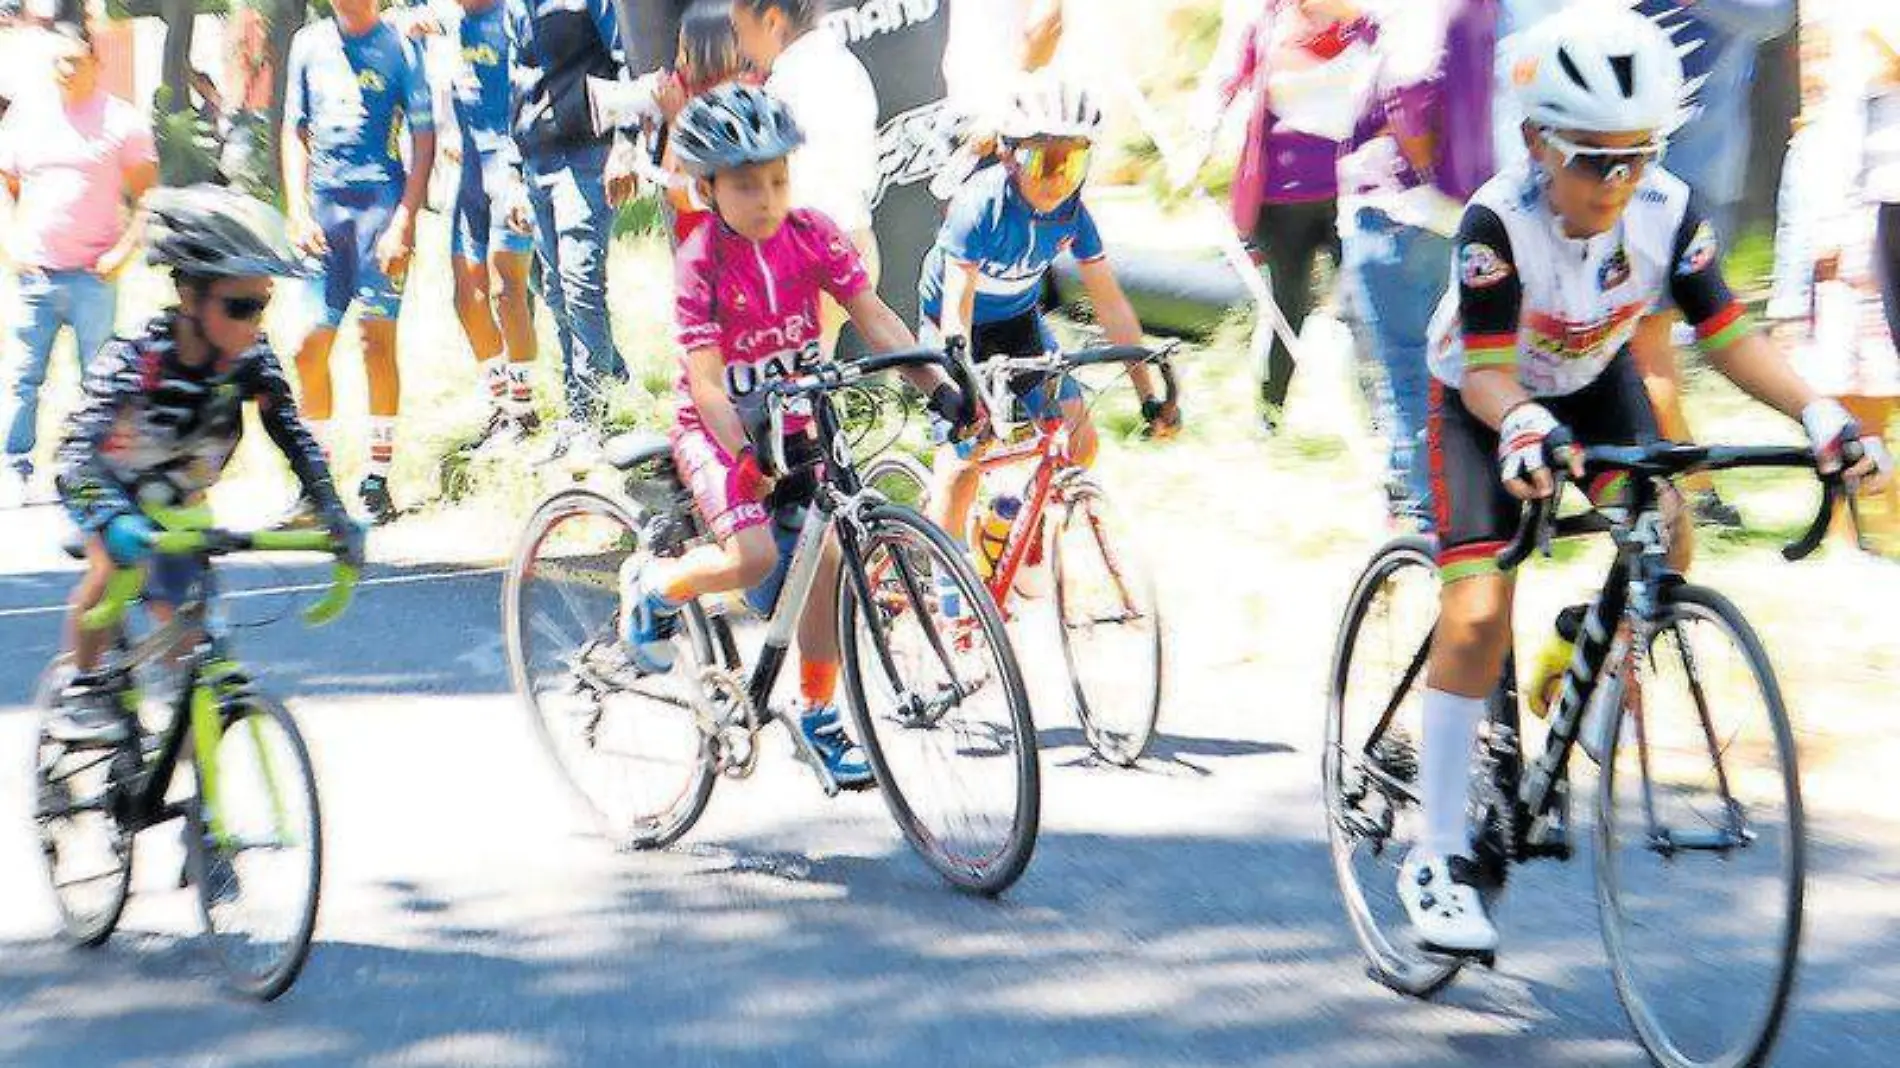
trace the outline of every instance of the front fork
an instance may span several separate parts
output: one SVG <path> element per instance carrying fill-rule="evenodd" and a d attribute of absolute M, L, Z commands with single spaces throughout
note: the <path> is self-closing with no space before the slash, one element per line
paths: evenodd
<path fill-rule="evenodd" d="M 206 663 L 194 687 L 190 706 L 191 728 L 203 815 L 212 840 L 222 849 L 235 844 L 223 813 L 219 753 L 227 723 L 250 702 L 250 681 L 233 661 L 218 655 Z M 262 736 L 261 716 L 245 716 L 246 729 L 255 748 L 258 766 L 270 801 L 276 834 L 281 840 L 289 835 L 289 822 L 273 758 Z"/>

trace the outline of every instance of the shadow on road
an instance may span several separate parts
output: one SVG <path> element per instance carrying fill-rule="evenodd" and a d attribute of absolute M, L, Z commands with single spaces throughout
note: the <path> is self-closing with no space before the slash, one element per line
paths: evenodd
<path fill-rule="evenodd" d="M 1503 974 L 1470 974 L 1430 1006 L 1398 998 L 1366 981 L 1332 895 L 1324 847 L 1299 840 L 1046 835 L 1030 877 L 1001 903 L 958 896 L 905 856 L 791 858 L 745 842 L 686 848 L 667 858 L 628 856 L 607 890 L 575 895 L 572 911 L 506 931 L 459 916 L 448 889 L 393 882 L 385 890 L 408 903 L 410 947 L 321 942 L 300 987 L 267 1009 L 230 1002 L 208 982 L 169 980 L 206 974 L 206 964 L 175 942 L 81 954 L 42 943 L 0 946 L 0 1062 L 18 1066 L 221 1064 L 226 1065 L 938 1064 L 1615 1065 L 1642 1063 L 1612 998 L 1582 879 L 1524 880 L 1508 916 Z M 1896 929 L 1890 917 L 1857 931 L 1854 941 L 1809 947 L 1802 996 L 1777 1064 L 1884 1064 L 1900 1027 L 1868 985 L 1891 981 Z M 681 855 L 710 865 L 676 880 L 656 872 Z M 1838 847 L 1829 866 L 1859 871 L 1874 862 Z M 1719 926 L 1724 917 L 1701 917 L 1685 902 L 1684 924 Z"/>

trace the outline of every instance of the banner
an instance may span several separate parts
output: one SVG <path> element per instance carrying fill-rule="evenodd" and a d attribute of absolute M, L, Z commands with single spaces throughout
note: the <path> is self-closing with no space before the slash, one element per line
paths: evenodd
<path fill-rule="evenodd" d="M 904 321 L 914 326 L 918 314 L 917 290 L 923 259 L 933 244 L 942 219 L 942 204 L 930 195 L 928 187 L 944 159 L 945 147 L 936 130 L 945 95 L 942 61 L 948 38 L 949 0 L 833 0 L 823 26 L 841 38 L 868 69 L 879 99 L 879 144 L 881 176 L 873 220 L 883 268 L 879 292 Z"/>

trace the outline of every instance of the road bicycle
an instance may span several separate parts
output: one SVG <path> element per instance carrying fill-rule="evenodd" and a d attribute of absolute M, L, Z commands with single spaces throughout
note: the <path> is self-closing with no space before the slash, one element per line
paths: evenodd
<path fill-rule="evenodd" d="M 979 467 L 994 487 L 1001 472 L 1034 465 L 1021 494 L 1022 505 L 985 583 L 1008 621 L 1023 606 L 1018 578 L 1048 557 L 1054 586 L 1054 612 L 1071 687 L 1074 710 L 1090 748 L 1103 760 L 1126 768 L 1136 764 L 1152 742 L 1163 700 L 1166 642 L 1155 578 L 1099 483 L 1075 463 L 1060 409 L 1051 403 L 1047 418 L 1027 419 L 1010 387 L 1027 376 L 1053 397 L 1064 379 L 1089 366 L 1151 364 L 1160 370 L 1169 404 L 1179 391 L 1169 358 L 1174 347 L 1107 346 L 1064 354 L 986 359 L 976 368 L 998 443 L 979 453 Z M 865 467 L 865 482 L 898 500 L 927 502 L 932 476 L 913 456 L 891 450 Z M 986 510 L 972 509 L 972 527 L 981 527 Z"/>
<path fill-rule="evenodd" d="M 703 813 L 718 778 L 748 778 L 758 765 L 764 727 L 783 720 L 794 750 L 830 797 L 840 788 L 799 729 L 769 702 L 817 575 L 826 540 L 834 535 L 842 557 L 838 606 L 844 701 L 889 810 L 911 846 L 953 886 L 991 896 L 1003 892 L 1022 874 L 1034 850 L 1040 806 L 1038 751 L 1025 687 L 999 613 L 971 567 L 948 536 L 911 509 L 891 502 L 861 482 L 833 397 L 873 374 L 932 363 L 973 387 L 960 363 L 937 349 L 920 349 L 835 364 L 764 387 L 770 424 L 757 443 L 763 466 L 793 478 L 780 429 L 787 408 L 809 406 L 817 433 L 803 468 L 816 479 L 811 507 L 779 521 L 782 584 L 752 607 L 767 617 L 763 643 L 747 673 L 733 632 L 731 599 L 709 597 L 682 607 L 673 670 L 640 678 L 628 670 L 617 626 L 620 566 L 635 552 L 676 556 L 710 537 L 675 469 L 665 435 L 631 433 L 610 441 L 605 457 L 626 479 L 622 493 L 574 486 L 547 497 L 530 519 L 503 585 L 504 635 L 513 683 L 569 787 L 612 837 L 634 848 L 662 848 L 688 832 Z M 942 575 L 961 591 L 974 625 L 953 632 L 933 594 Z"/>
<path fill-rule="evenodd" d="M 136 718 L 146 681 L 171 680 L 156 696 L 170 702 L 170 716 L 156 730 L 140 726 L 124 743 L 68 744 L 55 740 L 46 727 L 74 670 L 69 656 L 57 657 L 42 676 L 37 702 L 42 714 L 35 761 L 35 821 L 44 863 L 68 940 L 86 948 L 102 945 L 116 928 L 129 895 L 137 834 L 182 819 L 185 862 L 180 884 L 193 886 L 201 921 L 232 988 L 251 998 L 274 1000 L 294 983 L 308 957 L 316 923 L 322 871 L 322 828 L 314 773 L 304 740 L 288 708 L 259 689 L 236 661 L 215 609 L 218 593 L 211 560 L 238 552 L 323 552 L 337 558 L 327 595 L 303 613 L 310 626 L 337 619 L 349 602 L 358 572 L 329 533 L 314 531 L 233 532 L 216 528 L 202 511 L 165 511 L 152 514 L 160 526 L 154 553 L 202 561 L 201 576 L 170 620 L 135 638 L 122 625 L 146 580 L 138 567 L 114 572 L 102 601 L 82 618 L 84 628 L 118 633 L 104 666 L 111 698 Z"/>
<path fill-rule="evenodd" d="M 1624 476 L 1624 488 L 1594 512 L 1558 518 L 1555 499 L 1530 507 L 1498 562 L 1510 571 L 1553 537 L 1608 531 L 1616 549 L 1603 585 L 1590 606 L 1548 720 L 1544 749 L 1526 759 L 1514 659 L 1508 660 L 1478 745 L 1469 810 L 1481 893 L 1490 907 L 1500 899 L 1512 866 L 1535 859 L 1569 859 L 1570 756 L 1589 715 L 1598 767 L 1593 881 L 1601 929 L 1617 991 L 1645 1051 L 1656 1063 L 1677 1068 L 1757 1065 L 1768 1058 L 1791 997 L 1801 934 L 1806 845 L 1794 737 L 1770 659 L 1751 625 L 1729 600 L 1671 570 L 1661 502 L 1667 481 L 1694 472 L 1773 467 L 1815 468 L 1811 450 L 1789 447 L 1713 447 L 1665 444 L 1581 450 L 1588 479 Z M 1428 997 L 1452 981 L 1469 960 L 1418 950 L 1394 889 L 1398 864 L 1418 831 L 1418 706 L 1435 626 L 1438 590 L 1434 542 L 1406 536 L 1381 547 L 1363 572 L 1348 603 L 1334 653 L 1322 773 L 1334 870 L 1349 920 L 1375 979 L 1407 995 Z M 1843 489 L 1830 477 L 1814 524 L 1783 555 L 1797 561 L 1818 549 Z"/>

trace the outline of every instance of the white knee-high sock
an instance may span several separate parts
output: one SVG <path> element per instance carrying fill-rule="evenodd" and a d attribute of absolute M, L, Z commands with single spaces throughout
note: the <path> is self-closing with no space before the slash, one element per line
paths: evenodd
<path fill-rule="evenodd" d="M 387 477 L 394 460 L 397 417 L 373 416 L 369 419 L 370 429 L 370 443 L 367 470 L 369 475 Z"/>
<path fill-rule="evenodd" d="M 1466 816 L 1473 752 L 1480 725 L 1486 716 L 1485 701 L 1430 689 L 1424 694 L 1420 793 L 1424 819 L 1419 845 L 1424 852 L 1440 856 L 1470 855 Z"/>

